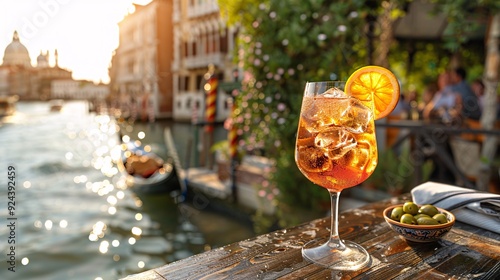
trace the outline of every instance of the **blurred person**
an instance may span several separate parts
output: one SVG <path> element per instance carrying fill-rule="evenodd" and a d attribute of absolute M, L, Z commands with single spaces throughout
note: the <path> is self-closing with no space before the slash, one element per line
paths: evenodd
<path fill-rule="evenodd" d="M 432 100 L 434 96 L 438 91 L 438 86 L 436 82 L 432 82 L 427 85 L 422 93 L 421 99 L 418 103 L 417 108 L 421 119 L 423 119 L 423 112 L 425 108 Z"/>
<path fill-rule="evenodd" d="M 467 118 L 474 120 L 479 120 L 482 112 L 479 103 L 477 96 L 466 81 L 466 71 L 463 67 L 458 67 L 453 69 L 450 74 L 451 84 L 452 82 L 451 90 L 457 93 L 459 97 L 457 103 L 462 117 Z"/>
<path fill-rule="evenodd" d="M 447 70 L 439 75 L 436 83 L 437 87 L 432 88 L 432 86 L 428 87 L 430 91 L 436 90 L 431 100 L 424 108 L 423 115 L 424 120 L 431 120 L 440 122 L 448 125 L 453 123 L 454 119 L 458 117 L 458 112 L 457 104 L 459 100 L 458 94 L 452 90 L 451 74 Z M 428 150 L 426 157 L 433 161 L 434 167 L 428 180 L 449 183 L 455 183 L 455 178 L 454 173 L 448 168 L 444 160 L 436 153 L 432 151 L 433 145 L 427 142 L 426 135 L 419 139 L 424 145 L 423 150 Z M 451 147 L 448 142 L 448 135 L 444 135 L 440 139 L 440 151 L 444 152 L 449 155 L 452 155 Z"/>
<path fill-rule="evenodd" d="M 423 111 L 423 118 L 427 120 L 431 120 L 436 119 L 442 122 L 446 123 L 450 123 L 454 117 L 458 114 L 456 109 L 457 107 L 459 98 L 457 93 L 453 90 L 452 83 L 451 75 L 447 70 L 438 76 L 438 90 L 435 94 L 432 99 L 425 107 Z"/>
<path fill-rule="evenodd" d="M 485 88 L 484 84 L 481 79 L 475 79 L 471 84 L 470 86 L 475 95 L 477 96 L 479 105 L 481 112 L 483 111 L 484 105 L 484 92 Z"/>

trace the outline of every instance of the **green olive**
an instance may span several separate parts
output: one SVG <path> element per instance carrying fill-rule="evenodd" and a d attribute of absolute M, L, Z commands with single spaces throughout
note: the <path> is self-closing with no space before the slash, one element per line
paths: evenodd
<path fill-rule="evenodd" d="M 439 213 L 439 212 L 435 206 L 428 204 L 426 205 L 421 206 L 418 212 L 418 213 L 425 214 L 431 217 Z"/>
<path fill-rule="evenodd" d="M 417 205 L 415 203 L 411 202 L 406 202 L 405 204 L 404 202 L 403 208 L 404 212 L 409 214 L 413 215 L 417 214 L 419 209 Z"/>
<path fill-rule="evenodd" d="M 420 225 L 437 225 L 438 223 L 438 221 L 432 218 L 428 217 L 421 217 L 417 220 L 417 224 Z"/>
<path fill-rule="evenodd" d="M 429 217 L 430 219 L 430 216 L 426 214 L 416 214 L 418 215 L 414 215 L 414 217 L 417 221 L 420 217 Z"/>
<path fill-rule="evenodd" d="M 407 213 L 402 215 L 400 221 L 401 223 L 410 224 L 414 225 L 418 223 L 417 222 L 411 214 L 410 214 Z"/>
<path fill-rule="evenodd" d="M 402 215 L 404 214 L 403 207 L 399 206 L 397 207 L 395 207 L 391 212 L 390 218 L 396 221 L 400 221 Z"/>
<path fill-rule="evenodd" d="M 443 214 L 441 213 L 439 213 L 435 215 L 434 214 L 433 219 L 434 219 L 440 224 L 444 224 L 448 222 L 447 217 Z"/>

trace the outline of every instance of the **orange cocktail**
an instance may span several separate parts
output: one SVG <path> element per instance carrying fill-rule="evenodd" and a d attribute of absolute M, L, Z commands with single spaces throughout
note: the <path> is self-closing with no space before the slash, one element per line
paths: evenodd
<path fill-rule="evenodd" d="M 370 257 L 366 250 L 360 245 L 348 240 L 341 240 L 338 233 L 338 206 L 340 193 L 343 189 L 356 186 L 368 178 L 374 172 L 378 159 L 374 120 L 387 116 L 395 107 L 399 98 L 399 85 L 395 76 L 387 69 L 376 66 L 369 66 L 358 69 L 350 76 L 346 83 L 340 82 L 308 82 L 305 87 L 298 128 L 295 152 L 295 160 L 300 171 L 312 182 L 328 190 L 331 198 L 331 229 L 329 241 L 317 247 L 317 241 L 313 240 L 304 245 L 302 249 L 302 257 L 314 263 L 337 270 L 357 270 L 369 264 Z"/>
<path fill-rule="evenodd" d="M 372 109 L 367 107 L 354 97 L 347 96 L 338 89 L 328 93 L 316 96 L 304 96 L 302 106 L 302 112 L 299 122 L 295 156 L 297 164 L 302 173 L 311 181 L 325 188 L 339 191 L 343 189 L 357 185 L 367 179 L 374 170 L 377 164 L 377 150 Z"/>

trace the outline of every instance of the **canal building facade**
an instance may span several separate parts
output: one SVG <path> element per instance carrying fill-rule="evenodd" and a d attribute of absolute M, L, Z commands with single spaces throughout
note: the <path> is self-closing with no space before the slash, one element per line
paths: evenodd
<path fill-rule="evenodd" d="M 195 118 L 201 121 L 205 120 L 206 105 L 206 94 L 205 85 L 207 81 L 207 74 L 213 65 L 213 73 L 218 81 L 217 96 L 215 104 L 216 108 L 215 122 L 223 120 L 228 116 L 230 109 L 229 100 L 231 92 L 222 85 L 235 82 L 238 78 L 239 70 L 233 60 L 233 56 L 236 45 L 237 28 L 227 26 L 225 21 L 221 17 L 219 7 L 216 0 L 205 0 L 193 1 L 173 0 L 173 50 L 174 50 L 172 67 L 173 81 L 173 100 L 174 108 L 173 115 L 175 120 L 191 120 Z"/>
<path fill-rule="evenodd" d="M 173 106 L 173 92 L 171 68 L 173 51 L 172 46 L 173 31 L 171 18 L 172 12 L 172 0 L 154 0 L 146 5 L 134 4 L 134 11 L 125 16 L 119 24 L 119 46 L 114 52 L 109 71 L 112 107 L 117 107 L 125 113 L 132 108 L 137 108 L 140 114 L 146 114 L 151 115 L 155 118 L 172 118 Z"/>
<path fill-rule="evenodd" d="M 239 71 L 233 61 L 233 53 L 236 43 L 237 28 L 228 27 L 220 15 L 220 11 L 216 0 L 185 1 L 181 0 L 154 0 L 146 5 L 134 4 L 135 10 L 125 17 L 119 24 L 119 45 L 114 53 L 109 70 L 112 107 L 117 107 L 127 116 L 131 107 L 143 114 L 148 110 L 152 110 L 156 118 L 170 118 L 178 121 L 205 120 L 206 96 L 205 86 L 209 67 L 213 67 L 212 77 L 218 81 L 216 104 L 216 121 L 221 121 L 228 117 L 230 109 L 228 99 L 231 93 L 224 84 L 233 83 L 238 76 Z"/>

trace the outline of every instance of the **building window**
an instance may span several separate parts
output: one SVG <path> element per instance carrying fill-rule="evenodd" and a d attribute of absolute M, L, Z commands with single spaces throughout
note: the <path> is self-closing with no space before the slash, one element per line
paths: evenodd
<path fill-rule="evenodd" d="M 221 34 L 220 35 L 219 39 L 220 43 L 220 46 L 219 46 L 221 54 L 222 53 L 227 53 L 228 51 L 228 44 L 227 35 L 228 31 L 227 30 Z"/>
<path fill-rule="evenodd" d="M 182 91 L 187 91 L 188 87 L 188 77 L 186 76 L 179 76 L 179 90 Z"/>
<path fill-rule="evenodd" d="M 217 44 L 218 34 L 217 34 L 218 32 L 216 30 L 212 32 L 211 41 L 212 48 L 212 52 L 215 53 L 218 51 L 217 48 Z"/>
<path fill-rule="evenodd" d="M 197 54 L 197 45 L 196 41 L 193 41 L 192 44 L 192 56 L 196 56 Z"/>
<path fill-rule="evenodd" d="M 189 44 L 188 42 L 184 42 L 183 44 L 184 48 L 183 48 L 184 50 L 182 54 L 183 59 L 184 58 L 189 56 Z"/>
<path fill-rule="evenodd" d="M 206 81 L 204 80 L 203 75 L 197 75 L 196 78 L 196 82 L 197 86 L 196 90 L 198 91 L 203 90 L 204 85 Z"/>

